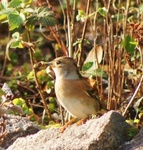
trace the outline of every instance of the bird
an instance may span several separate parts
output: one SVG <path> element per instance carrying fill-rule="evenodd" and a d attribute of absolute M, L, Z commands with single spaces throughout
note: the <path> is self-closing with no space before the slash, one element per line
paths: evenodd
<path fill-rule="evenodd" d="M 70 113 L 72 117 L 73 115 L 73 119 L 67 123 L 65 125 L 61 131 L 63 132 L 71 122 L 72 122 L 77 118 L 81 120 L 81 121 L 86 120 L 89 116 L 94 115 L 96 115 L 103 107 L 102 103 L 101 102 L 98 98 L 91 95 L 92 89 L 93 89 L 88 80 L 80 74 L 79 70 L 75 61 L 72 57 L 64 56 L 56 58 L 50 62 L 47 63 L 48 65 L 53 71 L 55 75 L 55 93 L 57 98 L 59 102 L 66 111 Z"/>

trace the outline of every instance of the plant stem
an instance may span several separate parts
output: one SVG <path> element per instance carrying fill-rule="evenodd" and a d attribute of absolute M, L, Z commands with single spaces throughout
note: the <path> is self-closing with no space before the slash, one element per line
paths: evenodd
<path fill-rule="evenodd" d="M 70 14 L 70 4 L 69 0 L 66 0 L 67 6 L 67 19 L 68 33 L 68 53 L 69 57 L 72 57 L 73 53 L 73 49 L 71 41 L 71 27 Z"/>
<path fill-rule="evenodd" d="M 42 92 L 42 89 L 40 84 L 38 80 L 37 73 L 36 75 L 37 70 L 34 66 L 34 58 L 33 54 L 34 50 L 32 47 L 28 47 L 30 56 L 30 59 L 34 73 L 34 77 L 37 89 L 39 93 L 41 98 L 44 105 L 45 110 L 47 114 L 48 114 L 50 119 L 51 119 L 51 114 L 47 106 L 47 102 L 46 102 Z M 28 31 L 27 30 L 28 34 L 28 40 L 31 44 L 30 32 Z"/>
<path fill-rule="evenodd" d="M 66 41 L 66 45 L 68 48 L 67 44 L 68 46 L 67 42 L 68 44 L 68 35 L 67 31 L 66 27 L 67 29 L 66 24 L 66 15 L 65 11 L 63 7 L 62 0 L 57 0 L 59 1 L 62 12 L 63 16 L 63 27 L 65 34 L 66 39 L 67 43 Z"/>
<path fill-rule="evenodd" d="M 84 24 L 83 29 L 81 40 L 81 46 L 80 44 L 79 54 L 78 65 L 81 69 L 82 64 L 82 60 L 83 50 L 82 51 L 83 47 L 84 41 L 86 29 L 87 27 L 88 17 L 86 17 Z M 89 12 L 89 8 L 90 6 L 91 0 L 88 0 L 86 10 L 86 16 L 88 16 Z"/>
<path fill-rule="evenodd" d="M 66 56 L 67 56 L 67 51 L 65 46 L 63 42 L 62 43 L 62 39 L 61 41 L 57 36 L 55 32 L 52 28 L 53 27 L 49 27 L 49 28 L 53 35 L 56 40 L 61 47 L 61 48 Z"/>
<path fill-rule="evenodd" d="M 143 73 L 140 80 L 140 81 L 131 99 L 130 100 L 130 101 L 127 106 L 122 115 L 125 116 L 125 114 L 126 114 L 128 109 L 133 102 L 136 95 L 140 87 L 143 80 Z M 141 58 L 142 70 L 142 74 L 143 72 L 143 56 L 141 48 L 139 47 L 138 49 L 140 53 Z"/>

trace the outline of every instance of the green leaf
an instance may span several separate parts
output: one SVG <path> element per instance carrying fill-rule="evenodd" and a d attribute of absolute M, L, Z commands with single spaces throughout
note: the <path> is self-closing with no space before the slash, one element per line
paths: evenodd
<path fill-rule="evenodd" d="M 37 16 L 29 16 L 31 17 L 27 18 L 25 26 L 27 30 L 32 31 L 34 30 L 36 22 L 38 21 L 37 18 L 38 20 Z"/>
<path fill-rule="evenodd" d="M 81 39 L 77 39 L 73 44 L 73 46 L 75 46 L 81 44 Z"/>
<path fill-rule="evenodd" d="M 3 9 L 0 11 L 0 15 L 7 14 L 7 15 L 13 13 L 14 13 L 18 12 L 13 9 L 15 8 L 6 8 L 8 9 Z"/>
<path fill-rule="evenodd" d="M 0 21 L 5 20 L 7 17 L 7 15 L 5 14 L 1 15 L 0 16 Z"/>
<path fill-rule="evenodd" d="M 82 21 L 86 20 L 85 19 L 85 14 L 83 10 L 78 10 L 78 15 L 76 16 L 76 20 L 79 21 L 81 20 Z"/>
<path fill-rule="evenodd" d="M 6 19 L 7 19 L 7 15 L 14 13 L 15 13 L 14 9 L 12 8 L 6 8 L 8 9 L 4 9 L 0 11 L 0 21 Z"/>
<path fill-rule="evenodd" d="M 17 63 L 18 61 L 18 54 L 14 52 L 12 52 L 10 53 L 11 63 Z"/>
<path fill-rule="evenodd" d="M 57 22 L 57 21 L 53 12 L 49 9 L 45 7 L 42 7 L 37 10 L 38 15 L 37 16 L 40 23 L 45 26 L 53 26 L 58 23 Z"/>
<path fill-rule="evenodd" d="M 133 126 L 133 127 L 128 128 L 127 131 L 128 138 L 131 139 L 136 135 L 137 135 L 138 131 L 139 132 L 138 128 Z"/>
<path fill-rule="evenodd" d="M 115 14 L 117 15 L 112 15 L 112 18 L 114 22 L 117 22 L 122 20 L 123 18 L 124 20 L 124 14 Z"/>
<path fill-rule="evenodd" d="M 9 24 L 10 26 L 10 30 L 14 30 L 14 29 L 19 27 L 24 21 L 25 20 L 25 16 L 23 14 L 15 13 L 11 13 L 13 14 L 9 14 L 8 17 Z"/>
<path fill-rule="evenodd" d="M 108 16 L 107 15 L 107 9 L 104 7 L 100 8 L 98 8 L 98 12 L 104 17 Z"/>
<path fill-rule="evenodd" d="M 33 10 L 35 9 L 31 9 L 29 10 L 31 15 L 31 16 L 27 18 L 26 22 L 25 26 L 26 24 L 26 27 L 29 31 L 34 30 L 36 22 L 37 23 L 39 23 L 43 25 L 44 26 L 53 26 L 58 23 L 57 22 L 57 21 L 53 12 L 49 9 L 45 7 L 40 7 L 40 8 Z"/>
<path fill-rule="evenodd" d="M 91 70 L 93 71 L 88 70 L 90 71 L 87 70 L 85 75 L 86 77 L 93 76 L 97 76 L 101 77 L 102 75 L 103 78 L 107 78 L 107 76 L 106 72 L 101 69 L 97 69 L 95 70 Z"/>
<path fill-rule="evenodd" d="M 28 74 L 27 78 L 28 80 L 33 81 L 34 81 L 34 71 L 32 71 Z"/>
<path fill-rule="evenodd" d="M 10 47 L 13 48 L 23 48 L 23 45 L 22 45 L 20 40 L 13 42 Z"/>
<path fill-rule="evenodd" d="M 8 6 L 10 7 L 14 7 L 15 8 L 20 7 L 21 3 L 22 5 L 22 0 L 11 0 Z"/>
<path fill-rule="evenodd" d="M 122 43 L 123 49 L 124 47 L 127 52 L 128 53 L 129 53 L 133 55 L 135 50 L 136 45 L 137 44 L 134 40 L 131 36 L 127 35 L 123 41 Z M 132 44 L 132 43 L 136 43 L 136 44 Z"/>
<path fill-rule="evenodd" d="M 0 7 L 0 9 L 4 9 L 8 7 L 8 1 L 6 0 L 1 0 Z"/>
<path fill-rule="evenodd" d="M 22 106 L 25 102 L 25 100 L 21 98 L 15 98 L 13 101 L 14 105 L 17 105 Z"/>
<path fill-rule="evenodd" d="M 80 45 L 81 43 L 81 38 L 78 38 L 73 44 L 73 46 Z M 86 39 L 84 39 L 84 41 L 86 44 L 90 44 L 90 41 Z"/>
<path fill-rule="evenodd" d="M 33 1 L 34 0 L 22 0 L 25 5 L 31 4 Z"/>
<path fill-rule="evenodd" d="M 131 44 L 137 46 L 138 44 L 138 42 L 128 42 Z"/>
<path fill-rule="evenodd" d="M 107 78 L 107 76 L 106 72 L 101 69 L 96 69 L 94 75 L 97 76 L 101 77 L 101 76 L 105 78 Z"/>
<path fill-rule="evenodd" d="M 48 107 L 51 113 L 57 112 L 56 111 L 56 109 L 55 104 L 51 103 L 47 105 L 49 106 Z"/>
<path fill-rule="evenodd" d="M 85 71 L 86 71 L 92 67 L 93 63 L 94 62 L 89 62 L 85 63 L 82 67 L 82 70 Z"/>
<path fill-rule="evenodd" d="M 42 17 L 39 19 L 40 23 L 44 25 L 45 26 L 54 26 L 57 22 L 57 20 L 52 16 L 48 16 L 46 17 Z"/>
<path fill-rule="evenodd" d="M 106 73 L 106 72 L 99 68 L 100 69 L 88 70 L 84 72 L 83 73 L 85 77 L 96 76 L 106 78 L 108 77 Z"/>
<path fill-rule="evenodd" d="M 20 33 L 18 32 L 14 32 L 16 33 L 12 34 L 12 36 L 15 40 L 19 40 L 20 36 Z"/>

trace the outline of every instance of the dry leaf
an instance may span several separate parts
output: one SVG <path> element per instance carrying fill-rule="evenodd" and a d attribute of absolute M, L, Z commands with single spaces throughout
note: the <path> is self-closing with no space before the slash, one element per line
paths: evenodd
<path fill-rule="evenodd" d="M 100 46 L 96 46 L 96 48 L 93 48 L 89 53 L 87 56 L 86 60 L 85 60 L 84 64 L 88 62 L 93 62 L 93 64 L 91 68 L 89 68 L 88 72 L 89 70 L 91 70 L 89 71 L 94 70 L 98 68 L 98 64 L 101 63 L 103 56 L 103 48 Z"/>

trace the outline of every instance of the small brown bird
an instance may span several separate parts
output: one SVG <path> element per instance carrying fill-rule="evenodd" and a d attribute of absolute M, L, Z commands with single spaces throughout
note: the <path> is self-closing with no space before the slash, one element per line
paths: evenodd
<path fill-rule="evenodd" d="M 75 61 L 72 58 L 68 57 L 59 57 L 48 63 L 48 65 L 52 68 L 54 72 L 56 77 L 55 86 L 55 91 L 57 98 L 59 102 L 74 118 L 83 119 L 87 118 L 91 115 L 93 114 L 97 114 L 102 108 L 101 102 L 96 98 L 91 96 L 92 87 L 86 79 L 79 74 L 78 68 Z M 68 126 L 68 124 L 65 125 Z"/>

